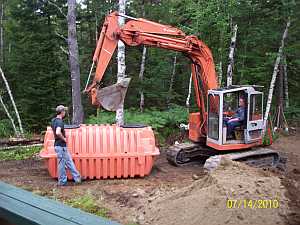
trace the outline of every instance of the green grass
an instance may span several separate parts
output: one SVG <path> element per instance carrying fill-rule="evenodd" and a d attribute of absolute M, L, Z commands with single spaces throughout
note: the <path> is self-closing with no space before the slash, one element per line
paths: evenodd
<path fill-rule="evenodd" d="M 64 203 L 72 207 L 78 208 L 86 212 L 90 213 L 103 217 L 108 218 L 108 216 L 109 210 L 104 207 L 98 205 L 96 202 L 94 197 L 88 194 L 83 196 L 82 196 L 72 199 L 66 200 Z"/>
<path fill-rule="evenodd" d="M 36 146 L 34 147 L 21 148 L 16 147 L 15 149 L 5 150 L 0 151 L 0 160 L 22 160 L 30 158 L 34 155 L 41 151 L 41 147 Z"/>

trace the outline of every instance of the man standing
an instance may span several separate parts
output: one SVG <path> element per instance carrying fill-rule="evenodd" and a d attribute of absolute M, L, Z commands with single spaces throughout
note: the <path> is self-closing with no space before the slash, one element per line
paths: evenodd
<path fill-rule="evenodd" d="M 243 97 L 239 98 L 239 107 L 233 116 L 234 117 L 228 118 L 225 119 L 225 120 L 227 127 L 227 138 L 233 138 L 234 136 L 234 129 L 237 127 L 242 125 L 245 119 L 245 101 Z"/>
<path fill-rule="evenodd" d="M 81 183 L 81 177 L 75 166 L 70 154 L 67 149 L 66 144 L 66 138 L 63 119 L 65 117 L 67 108 L 62 105 L 60 105 L 56 107 L 56 117 L 52 119 L 51 124 L 51 125 L 55 139 L 54 147 L 57 154 L 58 168 L 58 184 L 59 186 L 63 186 L 67 184 L 66 166 L 69 170 L 70 170 L 72 175 L 75 182 L 76 183 Z"/>

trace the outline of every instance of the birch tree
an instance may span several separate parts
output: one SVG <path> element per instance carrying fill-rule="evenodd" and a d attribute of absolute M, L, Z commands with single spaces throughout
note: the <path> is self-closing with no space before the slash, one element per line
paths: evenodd
<path fill-rule="evenodd" d="M 277 76 L 276 83 L 276 101 L 276 108 L 273 120 L 274 128 L 275 129 L 279 129 L 283 128 L 288 129 L 288 125 L 284 114 L 284 73 L 284 67 L 282 61 L 281 61 L 279 65 L 279 72 Z"/>
<path fill-rule="evenodd" d="M 287 64 L 286 57 L 284 54 L 283 59 L 283 65 L 284 81 L 284 94 L 285 108 L 288 108 L 289 106 L 289 99 L 288 84 L 288 79 Z"/>
<path fill-rule="evenodd" d="M 288 33 L 288 29 L 290 25 L 290 21 L 288 21 L 286 25 L 286 27 L 282 36 L 281 44 L 278 50 L 278 51 L 274 67 L 272 77 L 270 84 L 268 96 L 267 100 L 265 113 L 264 117 L 263 130 L 263 135 L 265 133 L 268 118 L 271 106 L 272 98 L 277 75 L 278 73 L 278 67 L 281 60 L 282 55 L 284 46 L 285 39 L 287 38 Z"/>
<path fill-rule="evenodd" d="M 78 46 L 76 34 L 76 0 L 68 0 L 68 13 L 67 17 L 68 27 L 68 43 L 69 53 L 68 51 L 69 59 L 69 66 L 71 75 L 72 91 L 72 97 L 73 113 L 72 120 L 73 124 L 81 124 L 83 121 L 83 109 L 81 101 L 80 80 L 80 72 L 79 59 Z"/>
<path fill-rule="evenodd" d="M 1 65 L 0 68 L 0 72 L 5 85 L 6 89 L 8 93 L 12 104 L 18 121 L 20 131 L 21 135 L 21 137 L 24 133 L 23 129 L 22 124 L 18 110 L 15 103 L 13 95 L 7 80 L 5 76 L 3 71 L 2 70 Z"/>
<path fill-rule="evenodd" d="M 188 92 L 188 94 L 186 100 L 186 106 L 189 112 L 190 104 L 190 100 L 192 88 L 192 73 L 191 73 L 189 81 Z"/>
<path fill-rule="evenodd" d="M 174 81 L 176 72 L 177 58 L 177 54 L 176 52 L 174 58 L 173 63 L 173 67 L 171 76 L 170 81 L 168 93 L 167 100 L 167 104 L 168 108 L 170 106 L 170 102 L 173 88 Z"/>
<path fill-rule="evenodd" d="M 118 47 L 117 60 L 118 64 L 117 81 L 118 83 L 122 81 L 126 76 L 125 73 L 126 69 L 125 60 L 125 44 L 121 41 L 119 39 L 118 43 Z M 119 126 L 124 124 L 124 105 L 123 105 L 118 109 L 116 111 L 116 124 L 119 125 Z M 119 0 L 119 13 L 121 14 L 125 14 L 126 0 Z M 122 27 L 125 23 L 125 18 L 120 16 L 119 15 L 118 20 L 119 26 Z"/>
<path fill-rule="evenodd" d="M 140 68 L 139 78 L 142 84 L 143 81 L 145 68 L 146 55 L 147 49 L 144 45 L 143 48 L 141 63 Z M 143 112 L 144 110 L 144 101 L 145 101 L 144 97 L 144 93 L 142 89 L 140 91 L 140 111 Z M 143 0 L 142 3 L 141 7 L 142 9 L 142 16 L 144 19 L 145 15 L 145 1 Z"/>
<path fill-rule="evenodd" d="M 238 27 L 236 24 L 233 29 L 233 33 L 232 34 L 230 47 L 229 56 L 229 62 L 227 70 L 227 86 L 233 85 L 232 84 L 232 77 L 234 62 L 234 54 L 236 43 L 236 39 Z"/>
<path fill-rule="evenodd" d="M 4 103 L 1 93 L 0 94 L 0 102 L 5 112 L 11 123 L 16 136 L 19 137 L 17 136 L 21 136 L 20 135 L 16 127 L 14 120 L 8 110 L 5 104 Z"/>
<path fill-rule="evenodd" d="M 3 28 L 3 24 L 4 10 L 4 4 L 2 0 L 0 7 L 0 65 L 3 65 L 4 63 L 4 40 L 3 35 L 4 37 L 3 30 L 4 32 Z"/>
<path fill-rule="evenodd" d="M 221 88 L 222 85 L 222 81 L 223 73 L 222 66 L 222 62 L 221 60 L 217 66 L 218 78 L 218 83 Z"/>
<path fill-rule="evenodd" d="M 140 68 L 139 78 L 142 84 L 143 81 L 145 68 L 146 55 L 147 49 L 144 45 L 143 47 L 143 50 L 141 63 Z M 144 110 L 145 99 L 144 98 L 144 93 L 142 89 L 140 92 L 140 111 L 143 112 Z"/>

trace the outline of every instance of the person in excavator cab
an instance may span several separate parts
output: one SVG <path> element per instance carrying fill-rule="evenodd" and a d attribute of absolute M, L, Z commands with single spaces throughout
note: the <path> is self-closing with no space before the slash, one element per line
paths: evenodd
<path fill-rule="evenodd" d="M 235 113 L 232 117 L 228 117 L 224 118 L 224 121 L 227 127 L 227 139 L 234 139 L 235 137 L 234 130 L 235 132 L 236 127 L 242 126 L 245 120 L 245 99 L 242 97 L 240 97 L 239 100 L 239 106 Z"/>

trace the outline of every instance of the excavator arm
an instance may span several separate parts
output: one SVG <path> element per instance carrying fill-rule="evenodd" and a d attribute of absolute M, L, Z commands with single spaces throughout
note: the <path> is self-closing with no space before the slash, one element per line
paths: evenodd
<path fill-rule="evenodd" d="M 93 58 L 93 62 L 96 63 L 96 72 L 92 83 L 87 89 L 91 97 L 93 105 L 101 105 L 105 107 L 103 104 L 105 93 L 109 95 L 111 92 L 104 88 L 104 92 L 99 89 L 99 84 L 102 79 L 106 69 L 116 48 L 118 41 L 120 40 L 131 46 L 143 45 L 166 49 L 181 52 L 192 61 L 192 68 L 191 68 L 197 104 L 200 111 L 201 121 L 206 121 L 206 115 L 204 99 L 206 97 L 209 89 L 213 89 L 218 87 L 214 63 L 211 51 L 204 43 L 195 36 L 191 36 L 185 35 L 185 33 L 178 29 L 167 25 L 164 25 L 141 18 L 134 18 L 123 15 L 119 15 L 116 11 L 106 16 Z M 121 83 L 113 86 L 115 92 L 122 89 L 126 91 L 128 84 Z M 118 24 L 118 16 L 123 16 L 127 18 L 127 21 L 122 28 Z M 111 110 L 116 108 L 116 104 L 115 107 L 107 107 Z M 121 96 L 126 97 L 123 93 Z"/>

